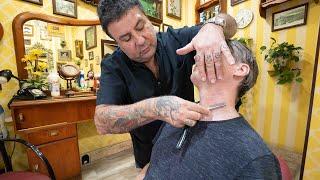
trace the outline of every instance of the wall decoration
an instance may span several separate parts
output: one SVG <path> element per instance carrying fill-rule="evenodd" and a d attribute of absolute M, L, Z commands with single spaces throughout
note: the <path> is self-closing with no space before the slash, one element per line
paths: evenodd
<path fill-rule="evenodd" d="M 24 39 L 24 44 L 28 46 L 31 45 L 31 39 Z"/>
<path fill-rule="evenodd" d="M 26 24 L 24 25 L 23 26 L 23 32 L 24 36 L 33 36 L 33 34 L 34 30 L 33 25 L 30 25 Z"/>
<path fill-rule="evenodd" d="M 181 0 L 167 0 L 166 10 L 167 12 L 167 16 L 172 17 L 177 19 L 181 19 Z"/>
<path fill-rule="evenodd" d="M 167 30 L 170 26 L 172 29 L 172 26 L 164 23 L 162 25 L 162 30 L 163 32 L 167 32 Z"/>
<path fill-rule="evenodd" d="M 112 54 L 113 52 L 117 47 L 117 43 L 114 41 L 101 39 L 101 57 L 104 58 L 106 54 Z"/>
<path fill-rule="evenodd" d="M 89 54 L 88 57 L 89 55 L 89 60 L 93 60 L 94 58 L 94 53 L 95 52 L 91 51 L 87 54 Z"/>
<path fill-rule="evenodd" d="M 97 56 L 95 57 L 96 65 L 100 65 L 101 61 L 101 60 L 100 56 Z"/>
<path fill-rule="evenodd" d="M 43 0 L 22 0 L 28 2 L 29 2 L 40 5 L 43 5 Z"/>
<path fill-rule="evenodd" d="M 287 9 L 284 10 L 279 12 L 273 13 L 272 18 L 272 31 L 276 31 L 293 27 L 304 25 L 306 24 L 308 7 L 308 3 L 304 4 Z"/>
<path fill-rule="evenodd" d="M 65 33 L 65 31 L 64 27 L 59 25 L 48 23 L 47 28 L 48 36 L 63 37 L 64 37 Z"/>
<path fill-rule="evenodd" d="M 53 6 L 53 13 L 56 14 L 66 16 L 68 17 L 77 18 L 77 5 L 76 0 L 52 0 Z"/>
<path fill-rule="evenodd" d="M 76 57 L 77 57 L 81 59 L 83 59 L 84 56 L 83 51 L 83 41 L 81 40 L 75 40 L 75 47 Z"/>
<path fill-rule="evenodd" d="M 246 27 L 250 24 L 253 19 L 253 12 L 249 9 L 243 9 L 239 10 L 239 11 L 235 17 L 235 19 L 237 23 L 237 28 L 241 29 Z"/>
<path fill-rule="evenodd" d="M 231 0 L 231 6 L 234 6 L 247 0 Z"/>
<path fill-rule="evenodd" d="M 86 50 L 92 49 L 93 48 L 97 46 L 97 39 L 96 30 L 96 26 L 92 26 L 88 28 L 85 31 L 85 36 Z"/>
<path fill-rule="evenodd" d="M 40 39 L 42 40 L 46 40 L 51 41 L 52 39 L 52 37 L 48 35 L 48 32 L 47 27 L 41 27 L 40 30 Z"/>
<path fill-rule="evenodd" d="M 58 50 L 58 60 L 61 61 L 71 61 L 71 56 L 72 58 L 71 54 L 71 50 Z"/>

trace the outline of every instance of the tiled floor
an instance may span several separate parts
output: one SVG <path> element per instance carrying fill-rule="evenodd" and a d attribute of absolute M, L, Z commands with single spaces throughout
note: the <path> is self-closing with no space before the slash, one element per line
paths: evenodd
<path fill-rule="evenodd" d="M 82 180 L 130 180 L 135 179 L 140 170 L 135 168 L 135 164 L 133 155 L 132 151 L 124 151 L 117 154 L 107 158 L 99 160 L 91 165 L 86 166 L 82 168 Z"/>

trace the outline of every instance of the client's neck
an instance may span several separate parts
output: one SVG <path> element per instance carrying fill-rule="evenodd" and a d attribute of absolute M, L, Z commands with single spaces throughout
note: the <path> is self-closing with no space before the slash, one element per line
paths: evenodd
<path fill-rule="evenodd" d="M 200 105 L 208 107 L 216 104 L 225 103 L 226 106 L 219 108 L 211 110 L 211 111 L 210 115 L 202 119 L 205 121 L 217 121 L 226 120 L 238 117 L 239 115 L 235 108 L 235 99 L 237 95 L 232 89 L 227 89 L 229 90 L 219 88 L 219 89 L 215 88 L 201 89 L 199 90 L 200 94 Z"/>

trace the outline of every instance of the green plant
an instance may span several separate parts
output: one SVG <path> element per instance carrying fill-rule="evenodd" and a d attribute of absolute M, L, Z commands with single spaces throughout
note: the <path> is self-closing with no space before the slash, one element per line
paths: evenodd
<path fill-rule="evenodd" d="M 287 43 L 289 42 L 284 42 L 280 44 L 278 44 L 276 40 L 273 38 L 271 38 L 272 42 L 271 46 L 268 50 L 266 46 L 261 46 L 260 48 L 261 54 L 265 52 L 264 60 L 271 64 L 272 64 L 274 70 L 272 71 L 268 71 L 270 75 L 270 76 L 278 78 L 277 79 L 277 84 L 281 84 L 290 83 L 294 80 L 299 83 L 303 81 L 304 80 L 300 77 L 301 71 L 301 69 L 297 68 L 297 64 L 300 60 L 299 54 L 302 49 L 301 47 L 296 47 L 292 44 Z"/>

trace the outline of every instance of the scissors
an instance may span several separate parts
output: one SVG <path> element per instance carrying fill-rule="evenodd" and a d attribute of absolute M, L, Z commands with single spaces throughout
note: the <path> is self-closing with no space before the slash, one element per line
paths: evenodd
<path fill-rule="evenodd" d="M 185 126 L 183 130 L 183 132 L 176 146 L 176 149 L 180 150 L 185 142 L 186 138 L 190 128 L 190 126 Z M 226 104 L 224 103 L 216 103 L 218 104 L 211 105 L 207 108 L 210 110 L 213 110 L 221 108 L 226 106 Z"/>

